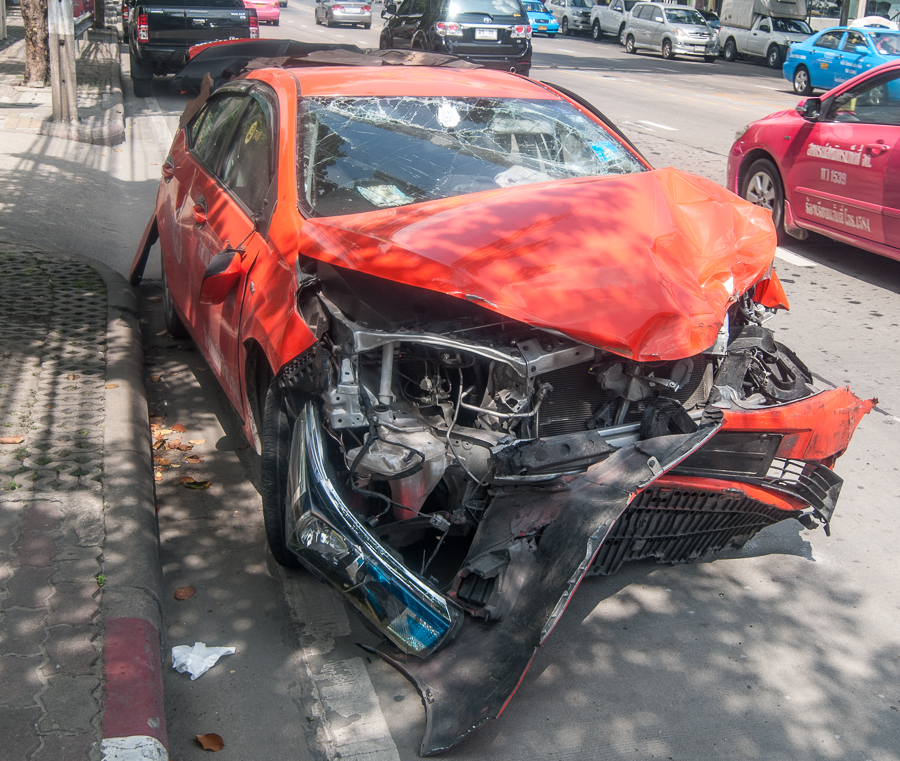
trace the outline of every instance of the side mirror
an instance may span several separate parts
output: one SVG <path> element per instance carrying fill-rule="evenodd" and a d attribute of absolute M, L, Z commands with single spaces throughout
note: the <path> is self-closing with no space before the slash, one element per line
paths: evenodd
<path fill-rule="evenodd" d="M 395 3 L 388 3 L 384 8 L 382 12 L 382 17 L 389 15 L 396 15 L 397 7 Z"/>
<path fill-rule="evenodd" d="M 798 104 L 797 109 L 802 118 L 808 121 L 818 121 L 822 112 L 822 106 L 821 99 L 817 97 L 810 97 Z"/>
<path fill-rule="evenodd" d="M 214 256 L 206 269 L 201 285 L 199 299 L 200 304 L 209 305 L 214 305 L 223 303 L 237 286 L 241 276 L 241 252 L 233 248 L 227 248 Z"/>
<path fill-rule="evenodd" d="M 856 53 L 863 54 L 868 54 L 869 51 L 867 46 L 863 45 L 858 45 L 854 48 Z"/>

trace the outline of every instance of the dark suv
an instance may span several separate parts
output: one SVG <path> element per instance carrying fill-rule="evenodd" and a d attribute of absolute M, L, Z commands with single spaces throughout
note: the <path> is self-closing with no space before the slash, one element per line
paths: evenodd
<path fill-rule="evenodd" d="M 488 68 L 508 70 L 527 76 L 530 70 L 532 53 L 531 39 L 532 28 L 520 0 L 403 0 L 399 4 L 391 2 L 386 5 L 382 13 L 385 23 L 380 36 L 380 49 L 415 49 L 453 55 Z"/>

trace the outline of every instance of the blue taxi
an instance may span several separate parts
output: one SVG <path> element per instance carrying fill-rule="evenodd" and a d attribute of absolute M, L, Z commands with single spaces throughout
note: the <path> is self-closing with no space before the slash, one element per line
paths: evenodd
<path fill-rule="evenodd" d="M 523 0 L 523 5 L 525 9 L 532 27 L 532 35 L 545 35 L 550 38 L 555 37 L 559 30 L 559 24 L 555 18 L 539 0 Z"/>
<path fill-rule="evenodd" d="M 815 88 L 828 90 L 861 73 L 887 62 L 897 60 L 900 55 L 900 32 L 875 27 L 859 28 L 837 27 L 822 31 L 801 42 L 792 45 L 783 67 L 783 77 L 792 84 L 794 92 L 800 95 L 810 95 Z"/>

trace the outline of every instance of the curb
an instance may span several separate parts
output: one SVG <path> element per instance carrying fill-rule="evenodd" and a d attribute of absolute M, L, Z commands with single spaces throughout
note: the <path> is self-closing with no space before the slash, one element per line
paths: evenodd
<path fill-rule="evenodd" d="M 101 604 L 101 614 L 104 630 L 104 688 L 101 750 L 104 761 L 168 761 L 168 747 L 162 679 L 162 618 L 160 595 L 162 584 L 147 402 L 142 372 L 144 364 L 136 295 L 121 274 L 96 261 L 81 257 L 103 277 L 107 286 L 107 384 L 117 386 L 106 390 L 103 495 L 106 536 L 102 566 L 106 577 Z"/>

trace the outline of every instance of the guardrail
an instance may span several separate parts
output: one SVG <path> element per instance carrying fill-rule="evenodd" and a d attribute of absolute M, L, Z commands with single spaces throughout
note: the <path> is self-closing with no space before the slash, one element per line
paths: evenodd
<path fill-rule="evenodd" d="M 89 11 L 76 18 L 74 22 L 74 37 L 77 39 L 84 35 L 87 30 L 93 26 L 93 12 Z"/>

